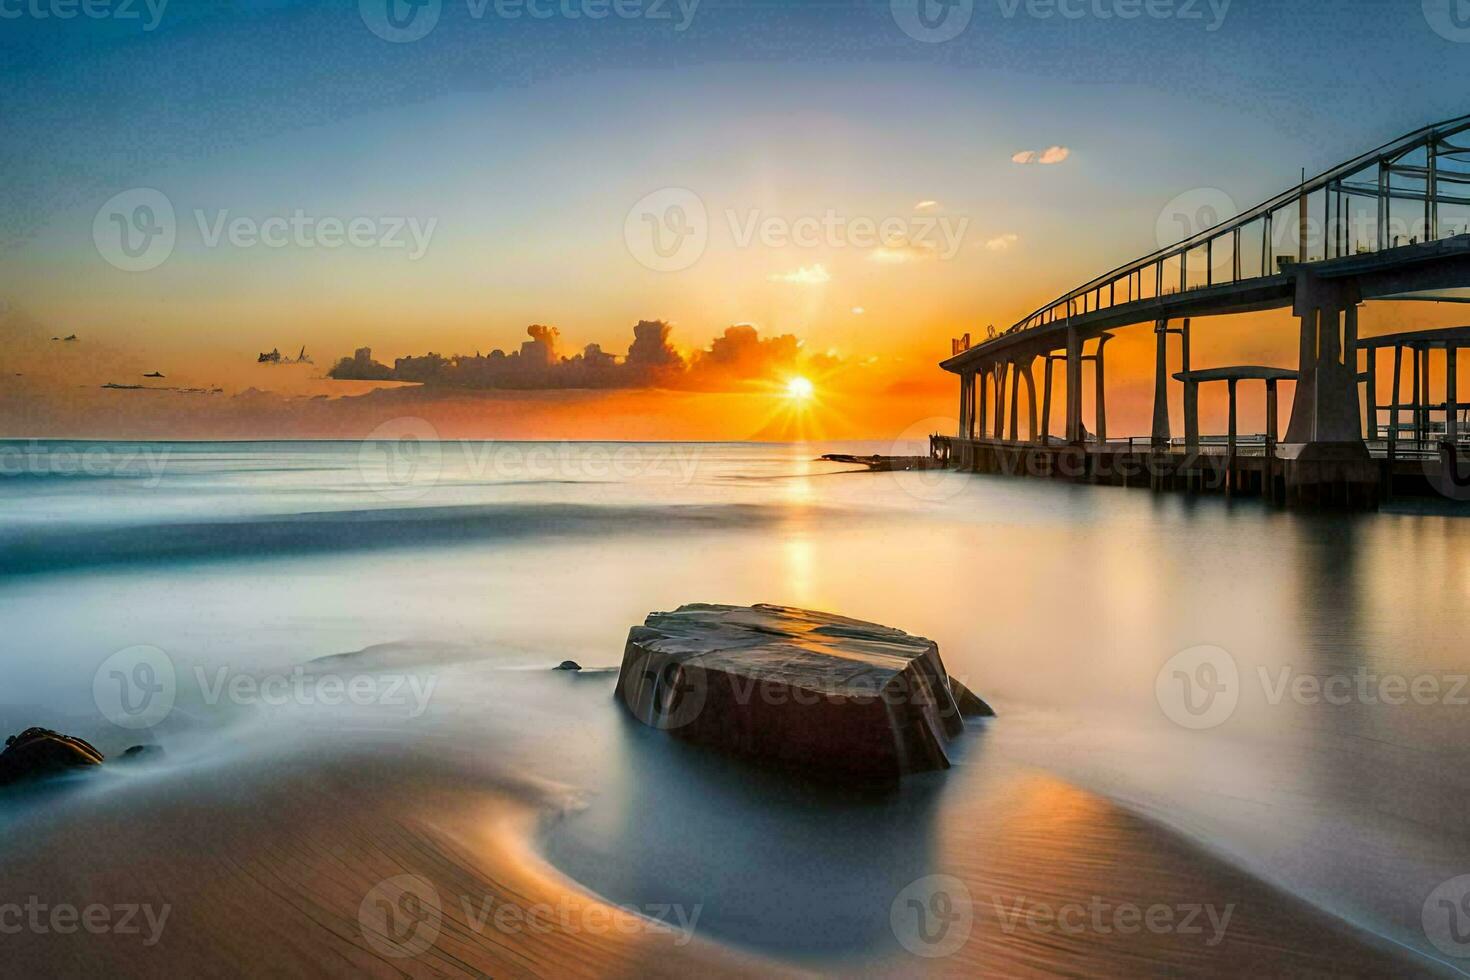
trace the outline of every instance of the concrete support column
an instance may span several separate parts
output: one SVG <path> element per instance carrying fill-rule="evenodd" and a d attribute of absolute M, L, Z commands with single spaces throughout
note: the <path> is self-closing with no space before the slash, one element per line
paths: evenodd
<path fill-rule="evenodd" d="M 1041 412 L 1039 441 L 1044 445 L 1049 442 L 1050 432 L 1050 423 L 1052 404 L 1053 372 L 1054 356 L 1049 352 L 1044 355 L 1042 408 Z"/>
<path fill-rule="evenodd" d="M 1028 403 L 1028 441 L 1036 441 L 1038 437 L 1037 418 L 1037 405 L 1036 390 L 1033 369 L 1033 358 L 1028 358 L 1020 364 L 1020 373 L 1026 384 Z"/>
<path fill-rule="evenodd" d="M 969 406 L 970 374 L 963 372 L 960 375 L 958 422 L 956 434 L 957 438 L 965 438 L 969 427 Z"/>
<path fill-rule="evenodd" d="M 1082 352 L 1081 339 L 1075 328 L 1069 327 L 1067 331 L 1066 372 L 1066 439 L 1069 444 L 1080 444 L 1082 440 L 1082 408 L 1081 404 Z"/>
<path fill-rule="evenodd" d="M 1018 420 L 1018 407 L 1020 384 L 1020 364 L 1012 361 L 1010 368 L 1011 377 L 1010 388 L 1009 419 L 1009 429 L 1011 441 L 1019 441 Z"/>
<path fill-rule="evenodd" d="M 1183 400 L 1186 445 L 1197 451 L 1199 441 L 1198 412 L 1198 388 L 1193 385 L 1186 385 Z M 1181 372 L 1187 374 L 1191 369 L 1191 354 L 1190 347 L 1191 319 L 1185 318 L 1182 323 L 1180 331 L 1181 339 Z"/>
<path fill-rule="evenodd" d="M 1458 437 L 1457 355 L 1457 347 L 1452 340 L 1446 348 L 1446 441 L 1453 445 L 1457 443 Z"/>
<path fill-rule="evenodd" d="M 1004 439 L 1005 407 L 1005 394 L 1009 364 L 1003 362 L 995 366 L 995 378 L 996 384 L 995 401 L 994 438 L 998 441 Z"/>
<path fill-rule="evenodd" d="M 1422 353 L 1419 349 L 1410 348 L 1412 359 L 1411 381 L 1412 391 L 1412 413 L 1411 417 L 1416 445 L 1422 444 L 1425 434 L 1425 429 L 1423 417 L 1424 407 L 1424 401 L 1421 397 L 1424 381 L 1423 362 Z"/>
<path fill-rule="evenodd" d="M 1391 389 L 1392 401 L 1389 416 L 1388 450 L 1389 460 L 1393 459 L 1396 453 L 1399 434 L 1399 430 L 1402 378 L 1402 363 L 1403 349 L 1402 345 L 1394 344 L 1394 366 L 1393 379 Z"/>
<path fill-rule="evenodd" d="M 1228 420 L 1227 455 L 1233 459 L 1236 453 L 1238 427 L 1237 422 L 1238 418 L 1237 409 L 1237 389 L 1238 381 L 1234 377 L 1227 380 L 1228 392 Z"/>
<path fill-rule="evenodd" d="M 1228 392 L 1228 424 L 1226 466 L 1226 489 L 1228 495 L 1232 490 L 1235 477 L 1235 471 L 1234 467 L 1237 447 L 1237 379 L 1231 378 L 1227 380 Z"/>
<path fill-rule="evenodd" d="M 1295 312 L 1300 321 L 1299 378 L 1286 440 L 1297 458 L 1309 447 L 1333 446 L 1332 453 L 1359 458 L 1368 457 L 1363 441 L 1357 389 L 1357 293 L 1353 282 L 1323 280 L 1307 270 L 1296 271 Z"/>
<path fill-rule="evenodd" d="M 1186 450 L 1190 453 L 1197 453 L 1199 448 L 1198 397 L 1198 381 L 1189 380 L 1185 382 L 1185 416 Z"/>
<path fill-rule="evenodd" d="M 1167 344 L 1168 332 L 1168 321 L 1162 318 L 1155 323 L 1156 343 L 1155 384 L 1151 440 L 1155 447 L 1161 448 L 1167 445 L 1171 437 L 1168 398 Z"/>
<path fill-rule="evenodd" d="M 1368 348 L 1366 352 L 1366 438 L 1370 441 L 1376 441 L 1379 429 L 1378 418 L 1377 385 L 1376 377 L 1377 373 L 1377 348 Z"/>
<path fill-rule="evenodd" d="M 976 370 L 979 377 L 979 389 L 976 402 L 977 408 L 977 416 L 975 430 L 979 438 L 984 438 L 986 433 L 986 427 L 989 391 L 990 370 L 988 365 Z"/>
<path fill-rule="evenodd" d="M 975 439 L 977 403 L 977 379 L 975 371 L 971 371 L 967 376 L 966 392 L 967 414 L 965 438 L 971 440 Z"/>
<path fill-rule="evenodd" d="M 1277 381 L 1269 378 L 1266 382 L 1266 428 L 1267 450 L 1268 456 L 1274 455 L 1274 450 L 1278 436 L 1278 400 Z"/>
<path fill-rule="evenodd" d="M 1106 343 L 1112 336 L 1103 333 L 1098 339 L 1098 345 L 1095 357 L 1095 423 L 1099 445 L 1105 444 L 1107 439 L 1104 360 L 1104 348 Z"/>
<path fill-rule="evenodd" d="M 1424 361 L 1424 366 L 1420 373 L 1419 412 L 1421 417 L 1420 430 L 1420 442 L 1429 442 L 1429 408 L 1433 403 L 1429 396 L 1430 381 L 1429 370 L 1429 345 L 1425 344 L 1419 355 Z"/>

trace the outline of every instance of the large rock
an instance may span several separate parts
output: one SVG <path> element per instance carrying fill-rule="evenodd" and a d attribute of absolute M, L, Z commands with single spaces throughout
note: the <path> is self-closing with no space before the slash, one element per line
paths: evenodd
<path fill-rule="evenodd" d="M 44 728 L 33 727 L 6 739 L 6 747 L 0 754 L 0 786 L 28 779 L 53 775 L 73 769 L 100 765 L 103 761 L 103 755 L 87 742 L 79 738 L 70 737 Z"/>
<path fill-rule="evenodd" d="M 672 612 L 657 612 L 630 630 L 615 693 L 639 721 L 685 739 L 781 766 L 836 776 L 890 780 L 910 772 L 948 768 L 947 744 L 964 729 L 962 714 L 991 714 L 988 705 L 961 687 L 969 711 L 958 704 L 935 642 L 888 627 L 819 612 L 769 605 L 746 607 L 689 603 Z"/>

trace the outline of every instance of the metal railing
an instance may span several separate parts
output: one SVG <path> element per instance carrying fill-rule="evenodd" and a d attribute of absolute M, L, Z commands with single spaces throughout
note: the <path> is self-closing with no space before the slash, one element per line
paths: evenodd
<path fill-rule="evenodd" d="M 1134 302 L 1283 274 L 1289 264 L 1368 254 L 1470 232 L 1470 224 L 1457 231 L 1440 227 L 1440 204 L 1470 205 L 1470 191 L 1448 194 L 1440 185 L 1470 187 L 1470 170 L 1442 165 L 1446 162 L 1465 164 L 1470 157 L 1470 148 L 1450 141 L 1470 129 L 1470 115 L 1421 128 L 1331 169 L 1229 219 L 1101 275 L 1046 304 L 994 337 L 983 339 L 973 346 L 980 348 L 1016 332 L 1068 322 L 1073 317 Z M 1393 201 L 1423 202 L 1423 213 L 1416 234 L 1394 234 L 1391 229 Z M 1373 232 L 1370 242 L 1349 234 L 1355 198 L 1375 201 Z M 1278 251 L 1280 235 L 1273 235 L 1273 224 L 1281 221 L 1280 211 L 1297 229 L 1295 247 L 1288 255 Z M 1312 219 L 1307 208 L 1309 197 L 1322 193 L 1321 241 L 1309 248 Z M 1243 266 L 1243 241 L 1256 234 L 1255 223 L 1260 222 L 1260 255 L 1250 271 Z M 1191 265 L 1203 261 L 1203 272 L 1191 276 Z M 1408 160 L 1422 150 L 1423 165 Z M 1354 181 L 1372 171 L 1371 182 Z"/>

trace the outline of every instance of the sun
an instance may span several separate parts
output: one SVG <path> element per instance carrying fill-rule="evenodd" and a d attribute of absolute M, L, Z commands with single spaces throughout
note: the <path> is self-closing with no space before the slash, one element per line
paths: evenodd
<path fill-rule="evenodd" d="M 799 401 L 804 401 L 812 398 L 815 392 L 814 384 L 807 378 L 800 376 L 795 376 L 788 381 L 786 387 L 786 393 L 789 398 Z"/>

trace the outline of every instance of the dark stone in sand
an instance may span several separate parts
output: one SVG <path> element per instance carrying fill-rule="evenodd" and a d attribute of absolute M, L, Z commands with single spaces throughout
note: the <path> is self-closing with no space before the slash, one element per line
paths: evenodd
<path fill-rule="evenodd" d="M 11 784 L 22 780 L 53 775 L 73 769 L 100 765 L 103 761 L 103 755 L 84 740 L 67 736 L 44 728 L 33 727 L 6 739 L 6 747 L 0 754 L 0 785 Z"/>
<path fill-rule="evenodd" d="M 951 677 L 949 681 L 951 691 L 961 715 L 965 717 L 995 717 L 995 712 L 987 703 L 972 692 L 959 680 Z"/>
<path fill-rule="evenodd" d="M 555 670 L 572 671 L 579 671 L 583 669 L 576 661 L 566 660 L 553 669 Z"/>
<path fill-rule="evenodd" d="M 964 729 L 963 714 L 990 714 L 986 704 L 961 686 L 955 693 L 934 641 L 888 627 L 824 613 L 764 604 L 750 607 L 689 603 L 672 612 L 652 613 L 629 633 L 615 694 L 639 721 L 685 739 L 772 764 L 839 778 L 893 780 L 905 773 L 948 768 L 947 744 Z"/>

